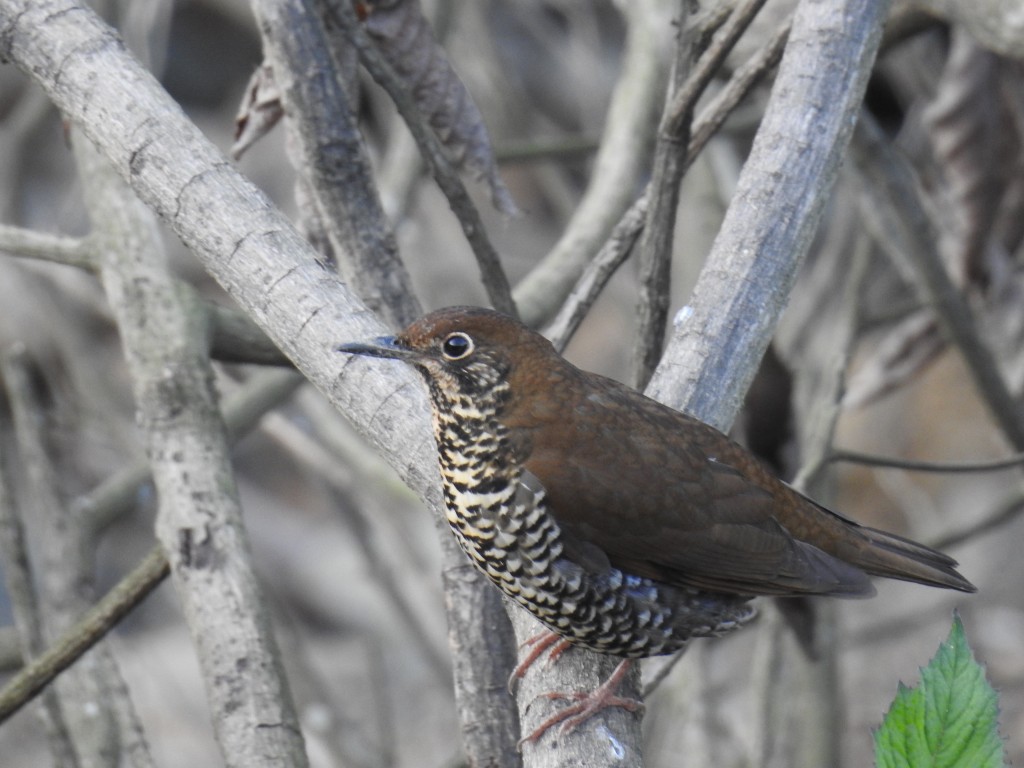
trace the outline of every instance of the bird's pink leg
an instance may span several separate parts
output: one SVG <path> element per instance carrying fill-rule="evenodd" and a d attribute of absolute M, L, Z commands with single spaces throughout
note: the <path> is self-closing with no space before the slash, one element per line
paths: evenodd
<path fill-rule="evenodd" d="M 626 659 L 621 661 L 607 680 L 591 692 L 551 692 L 543 695 L 549 699 L 574 699 L 575 703 L 553 714 L 517 744 L 521 748 L 524 742 L 536 743 L 552 726 L 561 724 L 558 733 L 560 737 L 569 733 L 596 714 L 609 707 L 620 707 L 632 712 L 644 707 L 641 701 L 617 695 L 616 690 L 631 666 L 632 660 Z"/>
<path fill-rule="evenodd" d="M 511 674 L 508 681 L 508 690 L 512 692 L 518 680 L 522 679 L 529 667 L 549 649 L 551 648 L 547 664 L 552 664 L 571 646 L 570 642 L 556 633 L 547 630 L 543 630 L 529 638 L 520 645 L 520 650 L 529 647 L 530 651 L 517 665 Z"/>

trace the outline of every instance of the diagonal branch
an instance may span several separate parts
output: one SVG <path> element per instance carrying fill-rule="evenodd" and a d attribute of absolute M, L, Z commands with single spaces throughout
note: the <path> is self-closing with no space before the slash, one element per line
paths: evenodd
<path fill-rule="evenodd" d="M 37 695 L 58 675 L 76 661 L 109 631 L 167 577 L 169 566 L 161 548 L 157 547 L 127 576 L 77 622 L 66 630 L 46 651 L 22 668 L 0 691 L 0 724 Z"/>

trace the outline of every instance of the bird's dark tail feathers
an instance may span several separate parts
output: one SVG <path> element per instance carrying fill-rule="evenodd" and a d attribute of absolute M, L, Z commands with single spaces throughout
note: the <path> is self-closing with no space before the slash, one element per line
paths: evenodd
<path fill-rule="evenodd" d="M 956 571 L 957 560 L 926 546 L 896 535 L 872 528 L 860 526 L 859 530 L 867 539 L 867 546 L 857 547 L 857 551 L 843 557 L 856 566 L 873 575 L 919 583 L 927 585 L 973 593 L 978 589 Z"/>

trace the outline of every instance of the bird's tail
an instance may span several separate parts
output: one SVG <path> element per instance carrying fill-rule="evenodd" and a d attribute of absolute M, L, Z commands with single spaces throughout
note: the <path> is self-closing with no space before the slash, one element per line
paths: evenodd
<path fill-rule="evenodd" d="M 859 531 L 867 539 L 867 543 L 856 547 L 856 551 L 840 555 L 869 574 L 972 593 L 978 590 L 956 570 L 957 560 L 926 546 L 896 535 L 868 527 L 859 526 Z"/>

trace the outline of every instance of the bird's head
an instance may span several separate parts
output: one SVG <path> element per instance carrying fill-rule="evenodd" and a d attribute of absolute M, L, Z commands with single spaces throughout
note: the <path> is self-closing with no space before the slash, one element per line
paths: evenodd
<path fill-rule="evenodd" d="M 337 351 L 373 357 L 401 360 L 415 367 L 425 376 L 435 397 L 439 395 L 450 401 L 458 397 L 476 399 L 503 391 L 512 376 L 527 375 L 550 358 L 559 359 L 552 346 L 546 339 L 510 317 L 492 310 L 465 306 L 445 308 L 426 315 L 413 323 L 398 335 L 380 337 L 368 342 L 348 343 L 337 346 Z"/>

